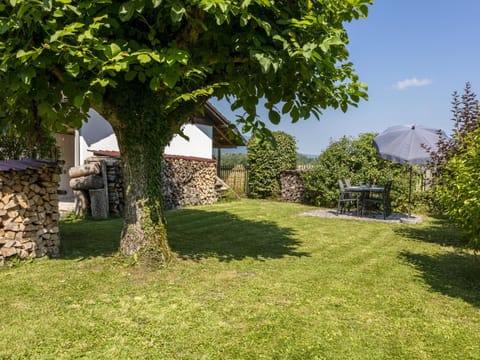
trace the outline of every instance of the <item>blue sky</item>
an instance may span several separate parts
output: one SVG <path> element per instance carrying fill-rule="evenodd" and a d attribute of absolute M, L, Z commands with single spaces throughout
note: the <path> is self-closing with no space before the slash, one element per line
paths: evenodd
<path fill-rule="evenodd" d="M 351 108 L 345 114 L 338 110 L 326 110 L 320 121 L 313 119 L 293 124 L 284 118 L 279 126 L 269 125 L 272 130 L 282 130 L 296 137 L 299 153 L 318 155 L 332 140 L 336 140 L 344 135 L 355 136 L 367 132 L 381 132 L 389 126 L 415 123 L 441 129 L 450 135 L 453 123 L 450 110 L 453 90 L 462 93 L 467 81 L 472 84 L 473 91 L 480 95 L 480 29 L 478 25 L 478 17 L 480 13 L 480 0 L 376 0 L 367 19 L 345 24 L 350 37 L 349 52 L 360 79 L 368 85 L 369 100 L 361 102 L 358 108 Z M 230 121 L 236 119 L 227 102 L 213 102 Z"/>

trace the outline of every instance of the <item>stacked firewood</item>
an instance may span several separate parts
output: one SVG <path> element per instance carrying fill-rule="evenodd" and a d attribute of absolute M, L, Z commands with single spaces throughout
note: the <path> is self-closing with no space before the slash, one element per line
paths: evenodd
<path fill-rule="evenodd" d="M 174 156 L 165 156 L 163 167 L 163 188 L 164 208 L 170 209 L 188 205 L 203 205 L 215 203 L 217 200 L 217 195 L 215 190 L 216 178 L 216 164 L 215 160 L 211 160 Z"/>
<path fill-rule="evenodd" d="M 4 265 L 5 259 L 17 256 L 22 259 L 58 255 L 60 243 L 58 219 L 59 221 L 58 198 L 57 191 L 60 179 L 59 167 L 43 165 L 37 168 L 29 168 L 21 170 L 10 169 L 0 172 L 0 265 Z"/>
<path fill-rule="evenodd" d="M 217 199 L 217 195 L 215 190 L 216 178 L 216 164 L 215 160 L 166 155 L 164 156 L 163 171 L 163 188 L 164 208 L 170 209 L 188 205 L 201 205 L 214 203 Z M 102 167 L 98 164 L 104 163 L 106 167 L 106 177 L 108 193 L 108 202 L 110 215 L 123 215 L 125 199 L 124 196 L 124 184 L 121 159 L 103 156 L 93 156 L 86 159 L 84 166 L 88 166 L 92 173 L 88 176 L 97 176 L 97 166 Z M 97 184 L 100 187 L 100 182 L 94 179 L 82 179 L 81 181 L 73 179 L 70 185 L 77 186 L 89 186 Z M 77 190 L 83 198 L 82 203 L 83 201 L 89 209 L 89 194 L 83 190 Z M 81 198 L 77 194 L 77 200 Z"/>
<path fill-rule="evenodd" d="M 81 166 L 69 168 L 69 172 L 70 180 L 69 185 L 72 188 L 77 199 L 77 213 L 87 213 L 91 212 L 92 217 L 97 218 L 107 218 L 109 213 L 108 208 L 108 194 L 105 164 L 101 162 L 99 163 L 87 163 Z"/>
<path fill-rule="evenodd" d="M 281 181 L 281 195 L 282 201 L 291 202 L 304 203 L 306 193 L 302 176 L 302 170 L 286 170 L 281 172 L 280 183 Z"/>
<path fill-rule="evenodd" d="M 85 163 L 93 165 L 96 164 L 104 163 L 106 167 L 106 173 L 108 192 L 108 202 L 110 215 L 119 216 L 123 215 L 124 203 L 124 189 L 122 167 L 120 159 L 101 156 L 91 156 L 85 160 Z"/>

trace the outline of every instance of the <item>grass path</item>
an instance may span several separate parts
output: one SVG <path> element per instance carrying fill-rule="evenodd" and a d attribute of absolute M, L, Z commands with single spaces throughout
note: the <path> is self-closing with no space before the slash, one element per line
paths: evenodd
<path fill-rule="evenodd" d="M 62 223 L 63 258 L 43 260 L 0 270 L 0 358 L 69 359 L 73 358 L 110 359 L 144 358 L 149 359 L 396 359 L 480 359 L 480 265 L 474 263 L 471 255 L 457 248 L 458 234 L 441 220 L 427 219 L 423 224 L 414 226 L 297 216 L 308 208 L 301 205 L 249 200 L 172 211 L 167 214 L 170 244 L 178 259 L 165 270 L 147 271 L 126 265 L 116 254 L 121 220 Z"/>

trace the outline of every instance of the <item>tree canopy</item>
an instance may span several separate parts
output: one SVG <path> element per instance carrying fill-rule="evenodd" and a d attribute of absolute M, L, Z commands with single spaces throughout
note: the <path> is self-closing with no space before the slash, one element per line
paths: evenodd
<path fill-rule="evenodd" d="M 161 151 L 194 111 L 200 111 L 203 103 L 213 96 L 229 99 L 233 109 L 244 108 L 245 114 L 240 121 L 244 131 L 262 134 L 266 124 L 257 117 L 258 100 L 263 97 L 270 122 L 279 123 L 282 114 L 288 114 L 293 122 L 316 115 L 329 106 L 345 111 L 366 96 L 366 87 L 356 75 L 347 50 L 348 37 L 344 23 L 366 17 L 372 0 L 293 0 L 132 0 L 124 1 L 102 0 L 8 0 L 0 4 L 0 125 L 14 127 L 19 131 L 26 131 L 34 124 L 53 130 L 80 126 L 89 108 L 93 108 L 109 121 L 116 133 L 124 164 L 128 203 L 122 241 L 122 250 L 130 254 L 149 247 L 144 242 L 163 232 L 160 193 Z M 149 243 L 161 242 L 165 244 L 166 235 Z"/>
<path fill-rule="evenodd" d="M 289 113 L 294 121 L 316 114 L 328 106 L 345 109 L 366 96 L 364 84 L 360 83 L 348 58 L 347 45 L 348 37 L 343 27 L 344 23 L 367 15 L 369 0 L 329 1 L 280 1 L 258 0 L 229 1 L 207 0 L 181 1 L 177 0 L 83 1 L 64 0 L 26 1 L 10 0 L 0 6 L 0 71 L 3 96 L 7 101 L 2 113 L 37 111 L 45 125 L 59 129 L 62 125 L 79 126 L 89 107 L 100 107 L 109 88 L 135 81 L 161 95 L 162 102 L 156 104 L 169 112 L 189 101 L 202 99 L 215 95 L 219 97 L 233 95 L 233 108 L 242 107 L 248 115 L 245 119 L 245 131 L 264 126 L 255 116 L 259 98 L 265 97 L 270 121 L 278 124 L 281 113 Z M 32 110 L 31 101 L 36 103 L 36 110 Z M 67 107 L 64 101 L 65 97 L 69 99 Z"/>

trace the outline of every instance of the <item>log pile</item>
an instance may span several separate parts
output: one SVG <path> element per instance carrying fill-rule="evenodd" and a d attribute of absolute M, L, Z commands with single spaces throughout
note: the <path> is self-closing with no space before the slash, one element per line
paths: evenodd
<path fill-rule="evenodd" d="M 216 160 L 166 155 L 165 154 L 163 166 L 163 179 L 164 209 L 171 209 L 189 205 L 202 205 L 215 203 L 217 200 L 217 194 L 215 190 L 216 178 Z M 104 156 L 93 156 L 85 159 L 85 165 L 94 166 L 96 164 L 104 163 L 106 167 L 106 174 L 108 193 L 108 202 L 110 215 L 118 216 L 123 214 L 125 200 L 124 197 L 124 184 L 121 159 Z M 82 197 L 82 201 L 90 210 L 91 206 L 91 194 L 82 190 L 75 190 L 81 192 Z M 82 180 L 82 184 L 87 183 L 87 180 Z M 93 172 L 90 176 L 99 175 Z M 92 184 L 95 180 L 89 180 Z"/>
<path fill-rule="evenodd" d="M 93 218 L 107 218 L 109 213 L 108 206 L 108 193 L 106 173 L 106 168 L 103 162 L 90 164 L 88 163 L 77 167 L 73 167 L 69 169 L 70 182 L 69 183 L 70 187 L 72 188 L 77 199 L 76 203 L 77 203 L 76 211 L 78 215 L 88 213 L 90 212 Z"/>
<path fill-rule="evenodd" d="M 106 167 L 106 177 L 107 181 L 109 213 L 114 216 L 120 216 L 123 214 L 124 206 L 124 185 L 123 180 L 122 165 L 119 159 L 103 156 L 91 156 L 85 160 L 85 163 L 91 165 L 100 164 L 102 161 Z"/>
<path fill-rule="evenodd" d="M 302 170 L 285 170 L 281 172 L 280 183 L 281 181 L 281 195 L 282 201 L 291 202 L 302 203 L 306 203 L 306 193 L 302 176 Z"/>
<path fill-rule="evenodd" d="M 215 203 L 217 200 L 217 194 L 215 190 L 216 178 L 216 164 L 215 160 L 184 157 L 164 155 L 163 178 L 163 189 L 164 205 L 165 209 L 171 209 L 189 205 L 203 205 Z"/>
<path fill-rule="evenodd" d="M 0 172 L 0 265 L 4 264 L 6 259 L 16 257 L 23 259 L 58 255 L 60 247 L 58 198 L 57 191 L 60 179 L 60 168 L 54 164 L 47 165 L 39 162 L 35 168 L 35 161 L 29 160 L 29 167 L 23 169 L 5 168 Z"/>

